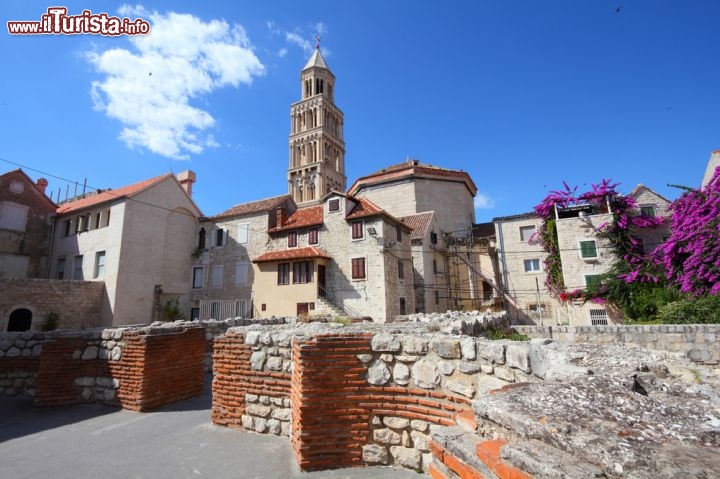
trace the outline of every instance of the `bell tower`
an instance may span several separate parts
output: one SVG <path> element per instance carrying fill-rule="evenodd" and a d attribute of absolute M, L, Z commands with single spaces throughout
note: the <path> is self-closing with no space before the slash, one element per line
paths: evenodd
<path fill-rule="evenodd" d="M 321 53 L 318 36 L 316 36 L 316 44 L 314 52 L 301 72 L 301 100 L 292 104 L 290 110 L 291 126 L 289 140 L 288 192 L 299 205 L 315 203 L 332 190 L 345 191 L 346 187 L 345 167 L 344 163 L 345 145 L 343 138 L 343 113 L 334 105 L 334 91 L 335 77 L 328 67 Z"/>

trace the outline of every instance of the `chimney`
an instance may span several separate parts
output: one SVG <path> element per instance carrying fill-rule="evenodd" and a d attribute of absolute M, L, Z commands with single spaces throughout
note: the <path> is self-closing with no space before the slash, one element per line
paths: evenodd
<path fill-rule="evenodd" d="M 285 221 L 284 208 L 279 206 L 276 212 L 276 227 L 282 227 Z"/>
<path fill-rule="evenodd" d="M 46 188 L 48 185 L 48 180 L 44 178 L 38 178 L 37 182 L 36 183 L 37 188 L 44 194 L 45 194 Z"/>
<path fill-rule="evenodd" d="M 180 184 L 189 196 L 192 196 L 192 187 L 196 180 L 196 175 L 194 171 L 190 170 L 186 170 L 177 174 L 177 179 Z"/>

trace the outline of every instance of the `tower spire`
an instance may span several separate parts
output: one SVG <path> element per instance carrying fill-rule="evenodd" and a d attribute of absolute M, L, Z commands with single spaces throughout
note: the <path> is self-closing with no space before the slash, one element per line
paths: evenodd
<path fill-rule="evenodd" d="M 343 136 L 343 114 L 334 103 L 334 87 L 335 77 L 328 67 L 322 55 L 320 47 L 320 34 L 315 34 L 315 49 L 300 74 L 301 84 L 301 100 L 291 105 L 291 130 L 289 140 L 289 167 L 287 172 L 288 192 L 298 204 L 308 204 L 319 201 L 324 195 L 333 190 L 344 191 L 346 187 L 345 167 L 344 162 L 345 146 Z"/>

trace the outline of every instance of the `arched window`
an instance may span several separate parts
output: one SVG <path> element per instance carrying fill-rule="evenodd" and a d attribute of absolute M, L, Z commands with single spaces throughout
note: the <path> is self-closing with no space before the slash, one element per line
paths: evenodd
<path fill-rule="evenodd" d="M 206 242 L 207 234 L 205 229 L 201 228 L 199 235 L 198 244 L 198 248 L 202 250 L 206 249 Z"/>
<path fill-rule="evenodd" d="M 9 332 L 17 332 L 30 330 L 32 321 L 32 312 L 25 308 L 20 308 L 15 310 L 10 314 L 7 330 Z"/>

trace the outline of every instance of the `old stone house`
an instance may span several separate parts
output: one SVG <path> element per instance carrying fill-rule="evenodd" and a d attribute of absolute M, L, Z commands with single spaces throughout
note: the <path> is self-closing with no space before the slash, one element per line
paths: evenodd
<path fill-rule="evenodd" d="M 546 278 L 543 266 L 546 252 L 533 237 L 541 223 L 540 218 L 533 212 L 494 219 L 497 241 L 498 265 L 504 291 L 513 299 L 507 306 L 514 320 L 523 323 L 545 324 L 600 325 L 623 320 L 619 311 L 591 301 L 574 300 L 564 301 L 550 295 L 544 285 Z M 563 209 L 557 208 L 555 222 L 564 284 L 566 291 L 583 290 L 600 275 L 608 271 L 616 259 L 605 240 L 597 236 L 597 229 L 604 223 L 612 221 L 612 211 L 595 211 L 588 205 L 577 205 Z M 635 200 L 639 212 L 649 216 L 665 217 L 670 202 L 646 186 L 639 184 L 627 195 Z M 668 223 L 663 225 L 635 232 L 648 252 L 663 243 L 669 235 Z"/>
<path fill-rule="evenodd" d="M 144 323 L 160 317 L 160 310 L 167 301 L 178 300 L 183 310 L 188 307 L 192 254 L 195 248 L 194 239 L 201 213 L 191 197 L 195 174 L 189 170 L 178 175 L 166 174 L 117 189 L 99 191 L 77 197 L 60 205 L 57 210 L 51 256 L 50 277 L 59 280 L 78 280 L 105 281 L 105 294 L 101 315 L 101 324 L 109 326 Z"/>
<path fill-rule="evenodd" d="M 56 205 L 44 194 L 49 181 L 41 177 L 35 183 L 20 168 L 0 175 L 0 278 L 41 278 L 46 277 L 52 224 L 52 219 L 55 213 Z"/>

